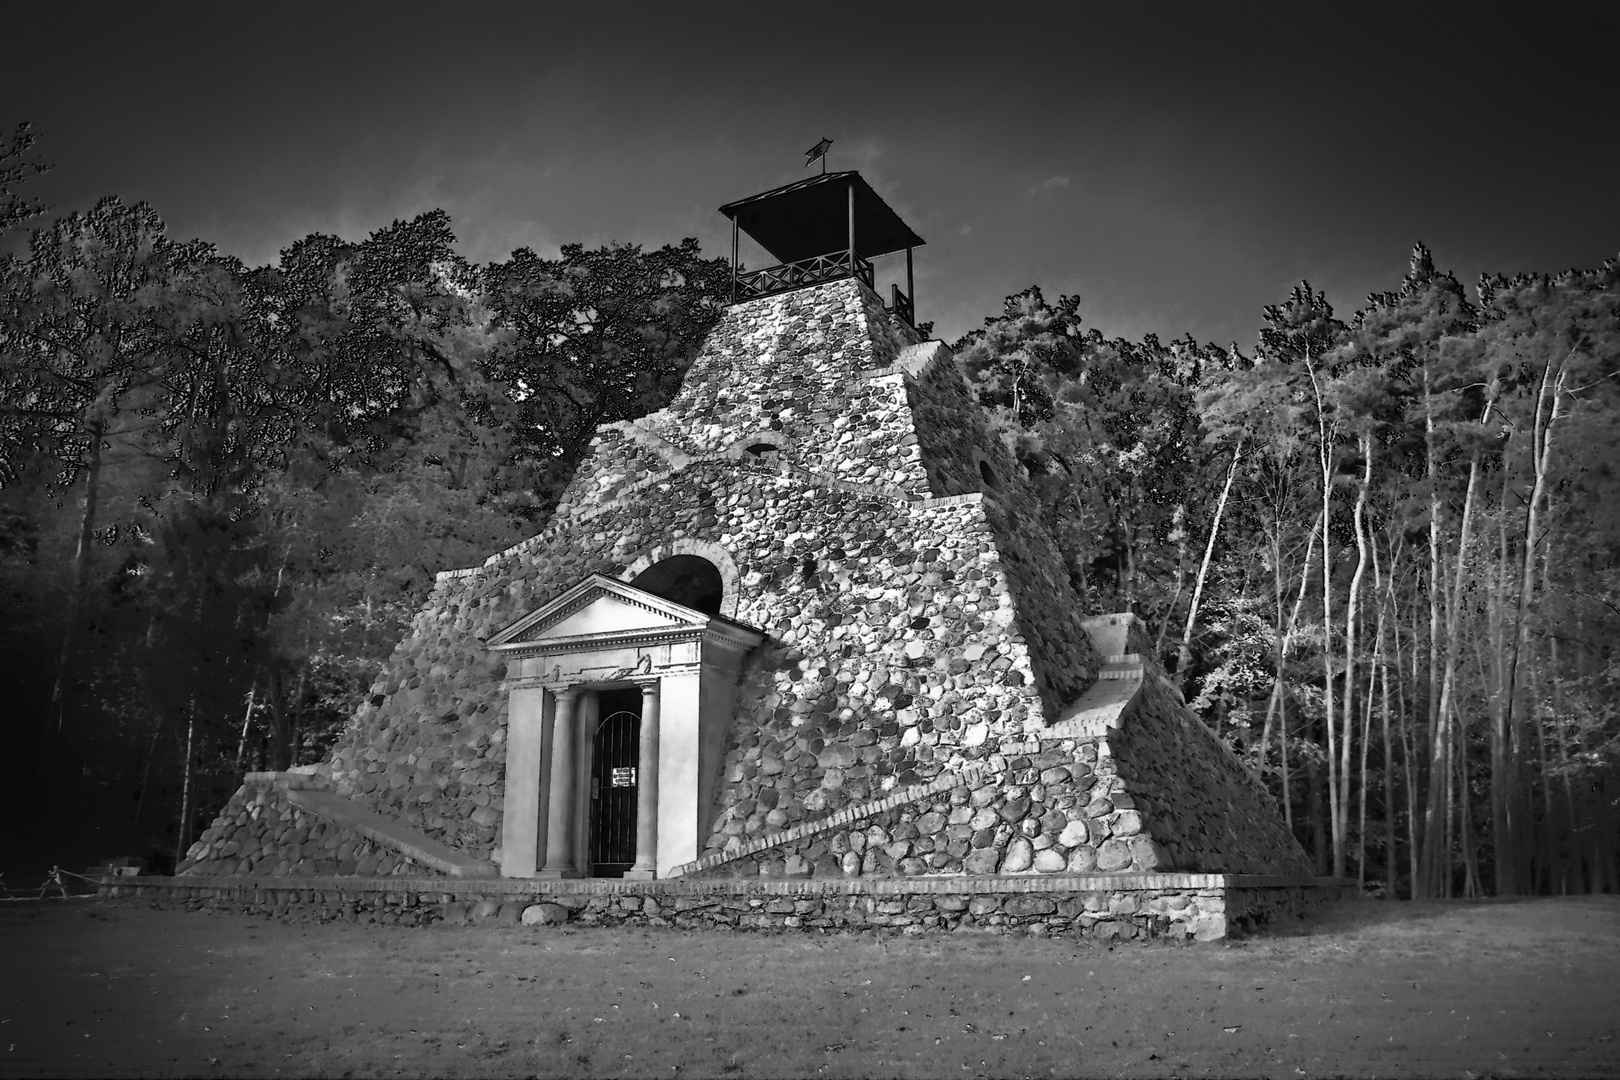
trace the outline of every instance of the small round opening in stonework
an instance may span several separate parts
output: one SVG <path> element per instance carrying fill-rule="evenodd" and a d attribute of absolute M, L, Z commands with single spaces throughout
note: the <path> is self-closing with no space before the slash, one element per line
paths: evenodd
<path fill-rule="evenodd" d="M 724 594 L 723 578 L 715 565 L 702 557 L 690 555 L 676 555 L 654 564 L 633 579 L 630 584 L 647 592 L 711 615 L 720 613 Z"/>
<path fill-rule="evenodd" d="M 745 461 L 762 464 L 774 464 L 778 461 L 780 448 L 775 444 L 764 441 L 759 441 L 748 446 L 743 450 L 742 459 Z"/>

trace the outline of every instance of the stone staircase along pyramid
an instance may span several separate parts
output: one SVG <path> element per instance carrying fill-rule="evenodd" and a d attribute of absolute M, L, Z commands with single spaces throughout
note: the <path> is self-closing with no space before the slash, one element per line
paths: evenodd
<path fill-rule="evenodd" d="M 602 427 L 544 531 L 470 569 L 445 572 L 327 761 L 289 787 L 262 778 L 246 785 L 188 854 L 183 874 L 492 873 L 515 862 L 503 848 L 510 670 L 490 639 L 595 573 L 625 582 L 675 556 L 707 560 L 723 583 L 718 614 L 768 635 L 743 668 L 718 735 L 692 750 L 699 762 L 690 841 L 661 822 L 659 877 L 727 874 L 851 876 L 1187 871 L 1300 876 L 1311 870 L 1265 789 L 1180 700 L 1133 615 L 1085 619 L 1034 495 L 1010 452 L 990 431 L 948 349 L 890 314 L 865 282 L 852 277 L 733 305 L 712 331 L 669 407 L 639 420 Z"/>

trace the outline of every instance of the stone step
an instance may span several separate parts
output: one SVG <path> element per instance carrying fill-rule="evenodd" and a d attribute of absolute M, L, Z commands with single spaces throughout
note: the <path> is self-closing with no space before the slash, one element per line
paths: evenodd
<path fill-rule="evenodd" d="M 1099 671 L 1098 678 L 1106 680 L 1129 680 L 1142 678 L 1144 668 L 1138 657 L 1131 653 L 1132 660 L 1118 660 L 1110 658 Z"/>
<path fill-rule="evenodd" d="M 287 792 L 288 800 L 294 805 L 333 824 L 349 829 L 422 864 L 457 878 L 496 878 L 500 873 L 494 864 L 456 850 L 423 834 L 405 823 L 386 816 L 347 797 L 328 791 L 291 788 Z"/>

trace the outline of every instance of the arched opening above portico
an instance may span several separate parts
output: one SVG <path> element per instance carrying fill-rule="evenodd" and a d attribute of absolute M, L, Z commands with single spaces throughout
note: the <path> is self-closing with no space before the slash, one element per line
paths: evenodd
<path fill-rule="evenodd" d="M 659 546 L 631 564 L 620 579 L 643 590 L 706 613 L 736 617 L 740 574 L 732 557 L 723 547 L 710 541 L 683 539 Z"/>
<path fill-rule="evenodd" d="M 710 615 L 720 614 L 725 591 L 723 580 L 718 569 L 706 559 L 696 555 L 676 555 L 654 564 L 631 579 L 630 584 L 645 591 Z"/>

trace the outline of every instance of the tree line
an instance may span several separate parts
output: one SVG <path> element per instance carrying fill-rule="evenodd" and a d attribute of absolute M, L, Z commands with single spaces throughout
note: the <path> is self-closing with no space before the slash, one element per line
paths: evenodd
<path fill-rule="evenodd" d="M 353 242 L 317 233 L 292 243 L 273 265 L 250 267 L 201 240 L 175 240 L 152 207 L 109 198 L 26 231 L 44 212 L 15 189 L 43 168 L 28 158 L 32 135 L 24 126 L 0 152 L 0 222 L 15 242 L 0 264 L 0 643 L 13 676 L 12 740 L 39 758 L 37 805 L 85 804 L 85 814 L 122 815 L 128 842 L 172 859 L 249 771 L 319 761 L 431 587 L 435 571 L 472 564 L 540 528 L 599 424 L 640 415 L 668 400 L 720 310 L 729 268 L 688 241 L 659 248 L 565 245 L 554 259 L 520 248 L 505 261 L 476 267 L 457 255 L 448 215 L 435 210 Z"/>
<path fill-rule="evenodd" d="M 1133 610 L 1143 617 L 1188 700 L 1270 786 L 1320 872 L 1353 877 L 1388 896 L 1436 897 L 1616 891 L 1620 673 L 1613 644 L 1620 636 L 1620 424 L 1620 259 L 1592 270 L 1482 277 L 1471 296 L 1417 244 L 1404 280 L 1343 320 L 1308 282 L 1266 309 L 1253 355 L 1191 341 L 1115 340 L 1081 327 L 1077 297 L 1048 303 L 1038 288 L 1007 298 L 1004 311 L 956 345 L 960 359 L 1036 484 L 1088 610 Z"/>
<path fill-rule="evenodd" d="M 725 260 L 704 257 L 693 240 L 652 250 L 620 243 L 474 266 L 456 254 L 449 216 L 435 210 L 352 241 L 316 233 L 291 244 L 273 265 L 250 267 L 201 240 L 174 240 L 152 208 L 111 198 L 52 220 L 16 189 L 38 171 L 26 125 L 0 151 L 0 233 L 15 240 L 0 269 L 0 649 L 15 672 L 12 745 L 33 748 L 40 791 L 75 790 L 87 814 L 120 814 L 127 842 L 172 856 L 226 799 L 244 771 L 320 761 L 441 569 L 468 565 L 540 529 L 598 425 L 666 405 L 729 294 Z M 1087 610 L 1138 612 L 1190 703 L 1270 787 L 1320 872 L 1352 876 L 1388 897 L 1617 891 L 1618 636 L 1616 392 L 1620 263 L 1568 273 L 1484 277 L 1470 294 L 1418 245 L 1405 279 L 1343 320 L 1307 282 L 1269 308 L 1251 352 L 1192 340 L 1115 339 L 1083 326 L 1079 298 L 1023 290 L 954 348 L 984 407 L 1029 473 Z"/>

